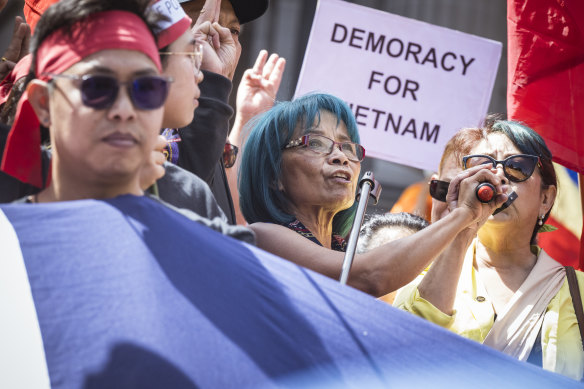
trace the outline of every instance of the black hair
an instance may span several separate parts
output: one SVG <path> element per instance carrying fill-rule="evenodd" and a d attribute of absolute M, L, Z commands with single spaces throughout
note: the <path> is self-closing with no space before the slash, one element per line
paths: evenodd
<path fill-rule="evenodd" d="M 405 212 L 399 213 L 390 213 L 373 215 L 362 225 L 359 235 L 358 252 L 365 252 L 375 247 L 370 247 L 370 242 L 373 236 L 381 230 L 385 228 L 394 228 L 411 230 L 412 234 L 421 230 L 429 225 L 429 222 L 423 218 L 417 215 Z"/>

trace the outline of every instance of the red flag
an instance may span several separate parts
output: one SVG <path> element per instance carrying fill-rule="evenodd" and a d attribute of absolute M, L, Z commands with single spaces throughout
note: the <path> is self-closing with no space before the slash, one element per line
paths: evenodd
<path fill-rule="evenodd" d="M 580 0 L 508 0 L 508 80 L 507 103 L 508 117 L 525 123 L 543 136 L 554 157 L 554 161 L 582 174 L 584 173 L 584 136 L 580 128 L 584 122 L 584 29 L 584 2 Z M 580 253 L 580 268 L 584 268 L 584 241 Z M 576 245 L 577 241 L 566 242 L 570 247 Z M 556 233 L 555 239 L 561 239 Z"/>
<path fill-rule="evenodd" d="M 37 23 L 41 16 L 48 7 L 55 3 L 59 0 L 25 0 L 23 11 L 25 18 L 27 22 L 30 26 L 33 33 Z"/>
<path fill-rule="evenodd" d="M 509 0 L 508 5 L 508 82 L 507 105 L 509 118 L 524 122 L 543 136 L 556 161 L 573 170 L 584 173 L 584 138 L 581 128 L 584 123 L 584 29 L 584 2 L 580 0 Z"/>

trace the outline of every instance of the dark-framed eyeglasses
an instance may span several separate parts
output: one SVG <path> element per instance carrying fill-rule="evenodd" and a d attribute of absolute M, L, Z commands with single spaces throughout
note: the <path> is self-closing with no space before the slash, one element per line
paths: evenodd
<path fill-rule="evenodd" d="M 539 157 L 537 156 L 525 154 L 516 154 L 518 155 L 513 155 L 503 160 L 497 160 L 487 155 L 469 155 L 462 158 L 464 170 L 465 169 L 484 164 L 492 164 L 493 168 L 496 168 L 500 163 L 503 167 L 504 175 L 512 182 L 521 182 L 527 180 L 533 173 L 536 167 L 539 163 Z"/>
<path fill-rule="evenodd" d="M 450 182 L 443 181 L 434 179 L 429 182 L 429 192 L 432 198 L 442 202 L 446 202 L 446 195 L 447 195 Z"/>
<path fill-rule="evenodd" d="M 283 149 L 287 149 L 297 147 L 305 147 L 316 153 L 328 155 L 333 151 L 335 145 L 338 145 L 340 150 L 345 154 L 350 161 L 359 162 L 363 160 L 365 156 L 365 148 L 359 144 L 351 142 L 337 142 L 325 136 L 316 134 L 307 134 L 300 138 L 291 140 Z"/>
<path fill-rule="evenodd" d="M 235 164 L 237 157 L 238 151 L 238 147 L 228 142 L 226 142 L 224 147 L 223 156 L 223 163 L 225 168 L 230 168 Z"/>
<path fill-rule="evenodd" d="M 195 76 L 198 75 L 201 69 L 203 58 L 203 43 L 196 41 L 193 45 L 194 47 L 193 52 L 159 52 L 160 55 L 186 55 L 190 57 L 193 63 Z"/>
<path fill-rule="evenodd" d="M 174 80 L 170 77 L 151 75 L 141 76 L 125 82 L 121 82 L 115 77 L 108 75 L 78 75 L 45 73 L 52 78 L 62 78 L 69 79 L 75 82 L 79 88 L 81 92 L 82 101 L 85 106 L 99 110 L 106 109 L 113 105 L 117 97 L 121 85 L 126 85 L 131 100 L 135 108 L 142 110 L 151 110 L 159 108 L 163 106 L 168 94 L 170 83 Z"/>

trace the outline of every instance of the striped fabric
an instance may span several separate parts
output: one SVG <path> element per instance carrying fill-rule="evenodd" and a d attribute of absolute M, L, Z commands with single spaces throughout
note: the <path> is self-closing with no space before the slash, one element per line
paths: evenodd
<path fill-rule="evenodd" d="M 557 231 L 540 233 L 538 237 L 538 243 L 550 256 L 566 266 L 572 266 L 577 269 L 582 270 L 579 262 L 580 240 L 583 218 L 577 179 L 576 173 L 558 164 L 554 164 L 558 177 L 558 192 L 555 203 L 547 223 L 557 228 Z"/>

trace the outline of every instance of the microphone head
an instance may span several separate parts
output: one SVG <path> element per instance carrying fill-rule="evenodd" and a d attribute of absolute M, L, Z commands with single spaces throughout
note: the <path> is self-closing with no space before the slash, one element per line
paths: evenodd
<path fill-rule="evenodd" d="M 495 187 L 491 184 L 487 182 L 483 182 L 476 187 L 476 191 L 475 191 L 477 199 L 481 202 L 484 203 L 488 203 L 494 199 L 495 195 Z"/>

